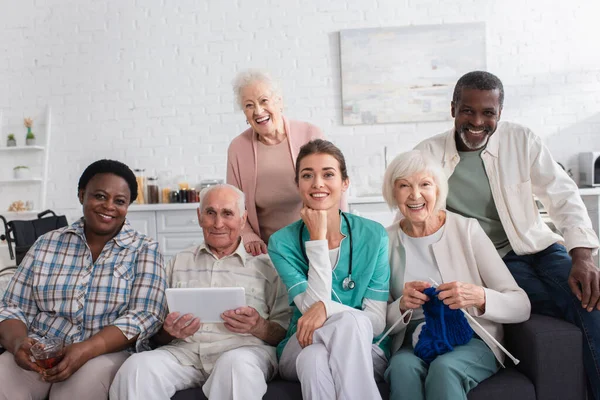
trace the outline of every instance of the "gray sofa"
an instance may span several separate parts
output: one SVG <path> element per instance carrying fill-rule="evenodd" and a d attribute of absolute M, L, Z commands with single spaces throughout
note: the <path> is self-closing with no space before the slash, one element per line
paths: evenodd
<path fill-rule="evenodd" d="M 534 314 L 529 321 L 519 324 L 505 326 L 505 343 L 508 350 L 522 362 L 515 367 L 510 360 L 506 361 L 507 368 L 501 370 L 492 377 L 484 381 L 468 394 L 468 400 L 545 400 L 556 399 L 585 400 L 586 388 L 582 357 L 582 336 L 580 330 L 574 325 L 552 318 Z M 302 400 L 300 384 L 277 379 L 269 383 L 267 392 L 263 399 L 274 400 Z M 195 400 L 206 399 L 201 388 L 178 391 L 172 400 Z M 380 382 L 379 386 L 383 399 L 389 399 L 389 390 L 387 384 Z"/>

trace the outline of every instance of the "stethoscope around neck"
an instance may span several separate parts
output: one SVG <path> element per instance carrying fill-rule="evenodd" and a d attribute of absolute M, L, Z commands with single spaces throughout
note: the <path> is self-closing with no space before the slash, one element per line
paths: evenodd
<path fill-rule="evenodd" d="M 355 282 L 352 278 L 353 246 L 352 231 L 347 217 L 344 212 L 339 212 L 344 219 L 348 228 L 348 235 L 350 247 L 349 262 L 348 273 L 347 277 L 343 280 L 342 284 L 342 288 L 347 291 L 349 290 L 353 290 L 356 286 Z M 306 252 L 303 239 L 302 237 L 303 229 L 305 225 L 303 221 L 301 221 L 299 232 L 299 242 L 302 254 L 308 266 L 309 262 Z M 340 247 L 340 258 L 341 256 L 341 245 Z"/>

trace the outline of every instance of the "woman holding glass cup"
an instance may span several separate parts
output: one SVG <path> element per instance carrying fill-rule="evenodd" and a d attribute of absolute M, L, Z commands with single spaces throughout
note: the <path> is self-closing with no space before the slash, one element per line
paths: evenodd
<path fill-rule="evenodd" d="M 89 165 L 79 180 L 78 189 L 79 200 L 83 207 L 83 218 L 67 227 L 52 231 L 40 237 L 30 249 L 16 271 L 0 304 L 0 345 L 7 351 L 0 355 L 0 399 L 107 399 L 109 387 L 116 372 L 132 350 L 148 349 L 147 341 L 160 327 L 166 312 L 164 305 L 166 281 L 157 242 L 134 230 L 126 220 L 127 208 L 138 197 L 136 177 L 126 165 L 113 160 L 101 160 Z M 33 354 L 40 365 L 30 360 Z"/>

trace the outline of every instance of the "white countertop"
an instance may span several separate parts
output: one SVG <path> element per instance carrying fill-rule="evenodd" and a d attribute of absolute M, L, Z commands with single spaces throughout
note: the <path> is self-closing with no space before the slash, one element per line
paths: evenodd
<path fill-rule="evenodd" d="M 154 211 L 183 210 L 196 209 L 199 203 L 171 203 L 169 204 L 148 204 L 140 205 L 134 204 L 129 207 L 129 212 Z M 366 196 L 364 197 L 350 197 L 348 201 L 350 205 L 355 204 L 370 204 L 385 203 L 385 202 L 382 196 Z M 579 188 L 579 192 L 581 196 L 600 196 L 600 187 L 588 187 L 584 188 Z"/>
<path fill-rule="evenodd" d="M 192 210 L 198 208 L 199 203 L 167 203 L 163 204 L 145 204 L 141 205 L 137 204 L 133 204 L 128 208 L 128 212 L 158 211 L 184 210 Z"/>
<path fill-rule="evenodd" d="M 144 205 L 133 204 L 129 207 L 128 212 L 158 211 L 184 210 L 196 209 L 200 203 L 168 203 L 166 204 L 142 204 Z M 380 203 L 384 203 L 383 197 L 379 196 L 370 196 L 368 197 L 352 197 L 348 199 L 349 204 L 361 204 Z"/>
<path fill-rule="evenodd" d="M 600 195 L 600 187 L 586 187 L 584 188 L 579 188 L 579 192 L 581 196 L 585 196 L 589 195 L 596 196 Z"/>
<path fill-rule="evenodd" d="M 382 196 L 367 196 L 363 197 L 351 197 L 348 199 L 348 203 L 351 204 L 357 204 L 378 203 L 385 203 L 385 202 Z"/>

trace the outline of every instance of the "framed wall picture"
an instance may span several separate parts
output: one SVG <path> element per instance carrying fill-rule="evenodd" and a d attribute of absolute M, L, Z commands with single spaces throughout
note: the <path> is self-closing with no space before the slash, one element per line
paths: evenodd
<path fill-rule="evenodd" d="M 429 25 L 404 27 L 344 30 L 340 32 L 343 120 L 344 125 L 434 121 L 450 120 L 450 102 L 454 85 L 459 77 L 469 71 L 486 69 L 485 23 L 466 23 L 462 24 Z"/>

